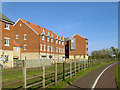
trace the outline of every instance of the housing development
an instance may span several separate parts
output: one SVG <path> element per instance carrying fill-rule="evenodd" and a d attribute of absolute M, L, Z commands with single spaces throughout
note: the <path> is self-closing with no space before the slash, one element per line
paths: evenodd
<path fill-rule="evenodd" d="M 7 62 L 12 62 L 5 65 L 8 67 L 13 67 L 13 60 L 25 60 L 50 59 L 56 59 L 58 63 L 60 60 L 68 58 L 69 59 L 88 59 L 88 39 L 87 39 L 83 37 L 78 34 L 76 34 L 71 37 L 65 37 L 56 35 L 55 33 L 49 30 L 26 20 L 20 18 L 15 23 L 9 19 L 1 13 L 0 14 L 0 25 L 1 23 L 2 27 L 0 27 L 0 56 L 4 55 L 7 60 Z"/>

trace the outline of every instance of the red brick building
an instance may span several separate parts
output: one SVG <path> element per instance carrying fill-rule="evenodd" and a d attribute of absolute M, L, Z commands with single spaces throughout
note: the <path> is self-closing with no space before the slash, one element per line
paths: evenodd
<path fill-rule="evenodd" d="M 20 59 L 24 59 L 26 56 L 26 59 L 50 59 L 50 58 L 52 59 L 57 58 L 61 59 L 65 57 L 65 51 L 64 38 L 63 36 L 59 36 L 54 33 L 51 31 L 42 27 L 27 21 L 22 19 L 20 19 L 15 23 L 13 31 L 14 34 L 13 37 L 15 40 L 15 41 L 19 43 L 21 47 L 21 55 Z"/>
<path fill-rule="evenodd" d="M 13 57 L 13 25 L 15 23 L 1 13 L 0 14 L 0 57 L 3 56 L 5 57 L 7 61 L 12 61 Z M 13 64 L 9 62 L 9 65 L 13 65 Z M 1 59 L 0 61 L 1 63 Z"/>
<path fill-rule="evenodd" d="M 80 59 L 84 58 L 88 59 L 88 39 L 85 38 L 77 34 L 76 34 L 70 38 L 65 38 L 66 43 L 65 44 L 65 54 L 66 58 L 72 59 L 77 58 L 82 58 Z"/>
<path fill-rule="evenodd" d="M 64 36 L 59 36 L 57 35 L 53 32 L 47 29 L 40 26 L 27 21 L 20 18 L 16 23 L 15 23 L 2 14 L 0 12 L 0 58 L 4 51 L 4 57 L 7 58 L 8 62 L 8 66 L 13 66 L 13 58 L 14 59 L 24 60 L 25 59 L 29 60 L 33 59 L 55 59 L 59 61 L 66 57 L 67 58 L 71 59 L 76 58 L 88 58 L 88 40 L 85 38 L 77 34 L 70 38 L 66 38 L 64 42 Z M 10 63 L 11 61 L 12 63 Z"/>

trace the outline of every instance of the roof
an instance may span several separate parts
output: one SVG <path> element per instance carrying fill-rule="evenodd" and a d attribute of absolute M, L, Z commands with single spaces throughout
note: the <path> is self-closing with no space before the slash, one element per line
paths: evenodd
<path fill-rule="evenodd" d="M 13 24 L 15 23 L 12 21 L 7 17 L 0 12 L 0 20 L 4 21 L 8 21 L 6 22 Z"/>
<path fill-rule="evenodd" d="M 88 39 L 78 34 L 74 34 L 73 36 L 68 39 L 70 39 L 77 35 L 87 40 L 88 40 Z"/>
<path fill-rule="evenodd" d="M 20 47 L 20 46 L 14 39 L 13 42 L 13 46 Z"/>
<path fill-rule="evenodd" d="M 20 18 L 21 22 L 22 21 L 27 25 L 33 30 L 34 30 L 35 33 L 39 35 L 42 35 L 43 29 L 45 33 L 45 37 L 46 36 L 48 35 L 48 31 L 50 36 L 51 37 L 53 33 L 53 39 L 56 39 L 57 37 L 58 36 L 58 41 L 60 37 L 61 40 L 63 40 L 63 36 L 59 36 L 57 35 L 51 31 L 47 29 L 33 23 L 32 23 Z"/>

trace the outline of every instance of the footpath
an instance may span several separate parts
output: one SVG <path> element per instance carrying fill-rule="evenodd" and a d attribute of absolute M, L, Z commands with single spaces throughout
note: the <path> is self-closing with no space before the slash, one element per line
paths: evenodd
<path fill-rule="evenodd" d="M 86 90 L 88 87 L 89 89 L 93 87 L 93 84 L 95 84 L 95 88 L 116 88 L 117 86 L 116 87 L 115 76 L 115 70 L 118 63 L 113 65 L 112 66 L 105 70 L 103 74 L 99 77 L 99 80 L 98 78 L 96 85 L 95 82 L 96 80 L 103 70 L 109 66 L 110 64 L 109 65 L 105 65 L 94 70 L 88 73 L 80 78 L 74 82 L 72 84 L 68 82 L 69 85 L 65 88 L 65 89 L 69 88 L 67 89 L 73 88 L 71 89 L 76 88 L 77 89 Z"/>

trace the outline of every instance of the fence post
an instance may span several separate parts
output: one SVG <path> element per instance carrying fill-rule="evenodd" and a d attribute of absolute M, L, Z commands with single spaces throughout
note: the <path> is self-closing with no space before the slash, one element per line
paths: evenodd
<path fill-rule="evenodd" d="M 78 61 L 78 73 L 80 70 L 80 61 Z"/>
<path fill-rule="evenodd" d="M 45 66 L 43 64 L 43 77 L 42 75 L 43 78 L 42 83 L 42 87 L 45 88 Z"/>
<path fill-rule="evenodd" d="M 2 90 L 2 68 L 0 66 L 0 90 Z"/>
<path fill-rule="evenodd" d="M 65 80 L 65 61 L 63 61 L 63 80 Z"/>
<path fill-rule="evenodd" d="M 84 69 L 86 69 L 86 61 L 84 61 Z"/>
<path fill-rule="evenodd" d="M 76 61 L 75 59 L 74 66 L 74 72 L 75 70 L 74 74 L 76 75 Z"/>
<path fill-rule="evenodd" d="M 88 62 L 88 68 L 89 66 L 89 58 L 87 62 Z"/>
<path fill-rule="evenodd" d="M 57 61 L 55 64 L 55 84 L 57 84 Z"/>
<path fill-rule="evenodd" d="M 23 87 L 25 90 L 26 86 L 26 60 L 24 60 L 23 73 Z"/>
<path fill-rule="evenodd" d="M 72 78 L 72 62 L 70 60 L 70 78 Z"/>
<path fill-rule="evenodd" d="M 84 59 L 82 62 L 83 67 L 82 65 L 83 68 L 82 68 L 84 71 Z"/>
<path fill-rule="evenodd" d="M 91 68 L 92 66 L 92 58 L 91 60 Z"/>

